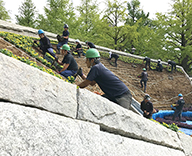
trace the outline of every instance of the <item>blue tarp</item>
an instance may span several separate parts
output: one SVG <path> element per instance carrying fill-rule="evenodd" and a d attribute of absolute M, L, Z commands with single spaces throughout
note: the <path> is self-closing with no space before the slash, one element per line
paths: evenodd
<path fill-rule="evenodd" d="M 152 115 L 152 118 L 155 120 L 157 117 L 164 118 L 164 116 L 172 116 L 174 112 L 173 110 L 160 110 L 160 111 Z M 192 129 L 183 128 L 179 128 L 179 130 L 188 135 L 192 135 Z M 184 112 L 183 111 L 182 116 L 192 117 L 192 111 L 186 111 L 188 112 Z M 192 125 L 192 121 L 185 121 L 187 122 L 183 122 L 188 124 L 191 125 Z"/>
<path fill-rule="evenodd" d="M 183 128 L 179 128 L 179 130 L 188 135 L 192 135 L 192 129 Z M 186 121 L 185 123 L 189 124 L 187 125 L 192 125 L 192 121 Z M 192 115 L 192 111 L 190 114 Z"/>
<path fill-rule="evenodd" d="M 152 117 L 154 120 L 158 117 L 163 118 L 165 117 L 163 116 L 169 116 L 173 115 L 174 111 L 172 110 L 161 110 L 158 112 L 153 114 Z"/>
<path fill-rule="evenodd" d="M 158 112 L 153 114 L 152 117 L 154 120 L 158 117 L 163 118 L 165 117 L 163 116 L 172 116 L 174 112 L 173 110 L 161 110 Z M 188 112 L 184 112 L 183 111 L 182 116 L 192 117 L 192 111 L 186 111 Z"/>

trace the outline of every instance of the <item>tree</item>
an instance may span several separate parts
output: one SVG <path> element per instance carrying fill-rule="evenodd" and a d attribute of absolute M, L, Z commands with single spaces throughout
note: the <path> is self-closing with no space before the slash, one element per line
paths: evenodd
<path fill-rule="evenodd" d="M 76 8 L 79 14 L 78 21 L 78 26 L 76 30 L 76 36 L 77 36 L 84 40 L 94 40 L 94 43 L 97 43 L 97 38 L 99 26 L 101 24 L 100 21 L 100 17 L 98 7 L 98 5 L 96 1 L 88 0 L 81 0 L 81 6 L 79 6 Z"/>
<path fill-rule="evenodd" d="M 0 19 L 3 20 L 7 20 L 11 19 L 8 13 L 10 12 L 5 9 L 3 0 L 0 0 Z"/>
<path fill-rule="evenodd" d="M 51 32 L 55 33 L 60 34 L 63 32 L 63 28 L 64 24 L 68 24 L 69 25 L 70 35 L 71 36 L 73 32 L 74 28 L 73 22 L 74 24 L 75 20 L 75 15 L 74 10 L 71 3 L 69 3 L 69 0 L 47 0 L 47 7 L 44 7 L 45 15 L 39 15 L 38 18 L 37 22 L 38 24 L 37 28 L 40 28 L 45 30 Z"/>
<path fill-rule="evenodd" d="M 167 51 L 165 60 L 169 59 L 174 60 L 185 69 L 186 72 L 190 72 L 189 71 L 192 64 L 192 26 L 191 28 L 192 22 L 192 18 L 191 20 L 192 14 L 192 9 L 191 11 L 192 4 L 192 0 L 174 0 L 174 4 L 172 6 L 172 11 L 171 11 L 166 15 L 158 14 L 159 26 L 161 26 L 164 31 L 165 35 L 166 41 L 164 48 Z"/>
<path fill-rule="evenodd" d="M 138 20 L 142 18 L 142 22 L 140 24 L 144 26 L 148 25 L 150 22 L 149 18 L 148 20 L 149 15 L 149 11 L 146 15 L 142 9 L 140 9 L 140 4 L 139 0 L 132 0 L 129 4 L 129 2 L 127 3 L 128 15 L 126 20 L 126 24 L 128 24 L 132 26 L 133 25 L 138 21 L 136 20 Z"/>
<path fill-rule="evenodd" d="M 16 17 L 17 24 L 30 27 L 35 27 L 36 24 L 34 23 L 36 22 L 35 17 L 36 11 L 36 7 L 33 3 L 32 0 L 25 0 L 19 8 L 19 15 L 15 15 Z"/>
<path fill-rule="evenodd" d="M 104 31 L 102 32 L 106 35 L 105 39 L 105 44 L 108 44 L 108 48 L 109 47 L 113 49 L 120 50 L 124 51 L 127 44 L 129 44 L 130 37 L 135 39 L 134 32 L 135 29 L 133 29 L 129 26 L 124 26 L 125 18 L 127 16 L 126 11 L 126 9 L 124 5 L 126 4 L 126 1 L 121 3 L 117 0 L 112 1 L 112 2 L 109 0 L 107 2 L 107 8 L 105 11 L 105 13 L 102 20 L 105 25 L 102 30 Z M 131 32 L 132 30 L 132 34 Z"/>

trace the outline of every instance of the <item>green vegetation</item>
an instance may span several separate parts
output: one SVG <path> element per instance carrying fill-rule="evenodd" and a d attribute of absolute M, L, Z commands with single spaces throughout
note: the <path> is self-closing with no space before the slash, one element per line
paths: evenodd
<path fill-rule="evenodd" d="M 8 12 L 4 6 L 4 1 L 2 0 L 0 0 L 0 19 L 3 20 L 7 20 L 11 19 L 9 15 L 9 10 Z"/>
<path fill-rule="evenodd" d="M 179 128 L 175 123 L 171 124 L 167 124 L 163 122 L 162 124 L 155 120 L 151 119 L 150 120 L 152 121 L 160 124 L 161 125 L 165 126 L 165 127 L 174 131 L 177 132 L 179 131 Z"/>
<path fill-rule="evenodd" d="M 17 24 L 25 26 L 33 27 L 34 29 L 35 25 L 35 21 L 36 23 L 35 17 L 36 11 L 36 7 L 33 3 L 32 0 L 25 0 L 19 8 L 18 13 L 19 11 L 19 15 L 15 15 L 16 17 Z"/>
<path fill-rule="evenodd" d="M 26 58 L 14 55 L 12 52 L 6 49 L 1 49 L 0 52 L 9 56 L 17 59 L 30 65 L 48 73 L 57 77 L 61 79 L 64 79 L 59 75 L 61 74 L 56 74 L 51 70 L 56 70 L 56 68 L 55 66 L 51 66 L 51 62 L 49 62 L 38 54 L 32 47 L 33 43 L 33 39 L 30 37 L 19 35 L 13 33 L 5 32 L 0 32 L 0 37 L 2 37 L 9 42 L 13 44 L 17 47 L 22 49 L 23 50 L 28 54 L 45 65 L 49 68 L 52 68 L 50 69 L 46 69 L 43 67 L 37 65 L 36 62 L 32 61 L 28 58 Z M 66 80 L 65 81 L 72 83 L 76 82 L 73 76 L 70 77 Z M 46 55 L 52 62 L 54 59 L 51 55 L 47 53 Z M 58 64 L 56 65 L 60 67 L 58 68 L 64 68 Z"/>
<path fill-rule="evenodd" d="M 192 38 L 191 34 L 192 30 L 191 25 L 192 21 L 191 17 L 192 13 L 191 4 L 192 6 L 192 0 L 175 0 L 170 11 L 166 14 L 156 13 L 156 19 L 151 19 L 148 12 L 145 13 L 141 7 L 139 0 L 132 0 L 129 2 L 125 1 L 121 2 L 117 0 L 105 0 L 104 2 L 106 6 L 104 10 L 99 10 L 97 0 L 81 0 L 79 7 L 74 8 L 70 0 L 48 0 L 44 8 L 44 14 L 36 14 L 35 7 L 30 0 L 26 0 L 19 9 L 20 14 L 18 17 L 24 21 L 18 24 L 20 24 L 55 33 L 61 35 L 63 31 L 63 25 L 68 24 L 70 33 L 69 37 L 83 41 L 87 40 L 93 42 L 94 44 L 117 50 L 142 56 L 147 56 L 153 59 L 160 59 L 166 63 L 168 59 L 175 61 L 179 66 L 180 64 L 191 77 L 192 73 Z M 37 17 L 37 20 L 33 17 Z"/>

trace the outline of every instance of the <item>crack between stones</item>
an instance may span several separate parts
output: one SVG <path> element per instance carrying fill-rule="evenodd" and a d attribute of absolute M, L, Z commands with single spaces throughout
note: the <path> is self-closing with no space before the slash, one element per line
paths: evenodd
<path fill-rule="evenodd" d="M 78 119 L 79 107 L 79 103 L 80 89 L 78 87 L 77 90 L 75 91 L 77 91 L 76 95 L 77 103 L 77 108 L 76 115 L 75 119 Z"/>
<path fill-rule="evenodd" d="M 113 129 L 115 128 L 107 127 L 106 125 L 100 124 L 99 123 L 100 127 L 100 131 L 113 134 L 116 135 L 120 135 L 120 136 L 136 140 L 138 140 L 150 143 L 157 145 L 159 145 L 165 147 L 166 147 L 177 150 L 184 152 L 184 150 L 180 148 L 177 148 L 168 144 L 161 143 L 157 141 L 153 140 L 145 139 L 141 136 L 139 136 L 142 138 L 138 138 L 140 137 L 136 135 L 132 133 L 128 133 L 121 130 Z"/>
<path fill-rule="evenodd" d="M 88 122 L 96 124 L 100 126 L 100 131 L 113 134 L 116 135 L 120 135 L 120 136 L 136 140 L 138 140 L 150 143 L 157 145 L 159 145 L 165 147 L 166 147 L 177 150 L 184 152 L 184 150 L 180 148 L 177 148 L 171 145 L 163 143 L 164 142 L 159 142 L 157 141 L 144 138 L 142 136 L 138 136 L 132 133 L 124 132 L 126 131 L 120 130 L 118 128 L 118 130 L 107 126 L 101 123 L 93 122 L 89 120 L 85 120 L 85 122 Z M 79 120 L 78 118 L 79 108 L 79 101 L 80 91 L 81 90 L 77 89 L 77 95 L 76 93 L 77 103 L 77 108 L 76 119 Z M 103 119 L 104 117 L 109 116 L 115 114 L 115 112 L 103 115 L 104 116 L 99 117 L 94 114 L 91 110 L 89 110 L 92 114 L 94 116 L 99 120 Z"/>
<path fill-rule="evenodd" d="M 0 102 L 11 103 L 9 104 L 14 104 L 25 107 L 33 108 L 38 109 L 42 111 L 44 111 L 58 115 L 69 118 L 72 118 L 68 116 L 65 116 L 65 115 L 61 113 L 57 113 L 52 111 L 50 111 L 42 107 L 39 107 L 31 105 L 24 104 L 16 102 L 11 101 L 6 99 L 0 99 Z"/>

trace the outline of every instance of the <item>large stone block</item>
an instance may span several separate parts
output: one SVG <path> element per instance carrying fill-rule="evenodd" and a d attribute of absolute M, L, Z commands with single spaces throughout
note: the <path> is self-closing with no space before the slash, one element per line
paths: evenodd
<path fill-rule="evenodd" d="M 191 137 L 187 135 L 182 133 L 178 133 L 180 139 L 183 147 L 184 148 L 184 152 L 186 156 L 192 156 L 192 137 Z"/>
<path fill-rule="evenodd" d="M 78 102 L 79 106 L 78 115 L 78 119 L 92 122 L 100 125 L 102 129 L 106 131 L 115 133 L 128 137 L 134 138 L 161 145 L 171 147 L 177 149 L 182 149 L 181 143 L 177 135 L 174 131 L 170 130 L 159 124 L 149 120 L 129 110 L 125 109 L 122 107 L 108 100 L 85 89 L 80 89 L 79 92 L 79 97 Z"/>
<path fill-rule="evenodd" d="M 1 77 L 0 82 L 0 99 L 1 99 L 24 105 L 28 105 L 30 106 L 37 107 L 53 112 L 65 115 L 74 118 L 76 117 L 77 104 L 76 95 L 76 86 L 66 82 L 58 78 L 44 72 L 36 68 L 32 67 L 13 58 L 7 56 L 3 54 L 0 54 L 0 73 Z"/>
<path fill-rule="evenodd" d="M 155 156 L 185 156 L 182 151 L 162 146 L 157 145 L 139 140 L 124 137 L 100 131 L 98 125 L 92 123 L 81 121 L 76 120 L 58 115 L 48 112 L 39 110 L 35 108 L 24 107 L 24 106 L 2 102 L 0 102 L 0 140 L 1 138 L 0 147 L 0 156 L 7 156 L 11 155 L 15 156 L 19 155 L 24 156 L 91 156 L 140 156 L 149 154 Z"/>

